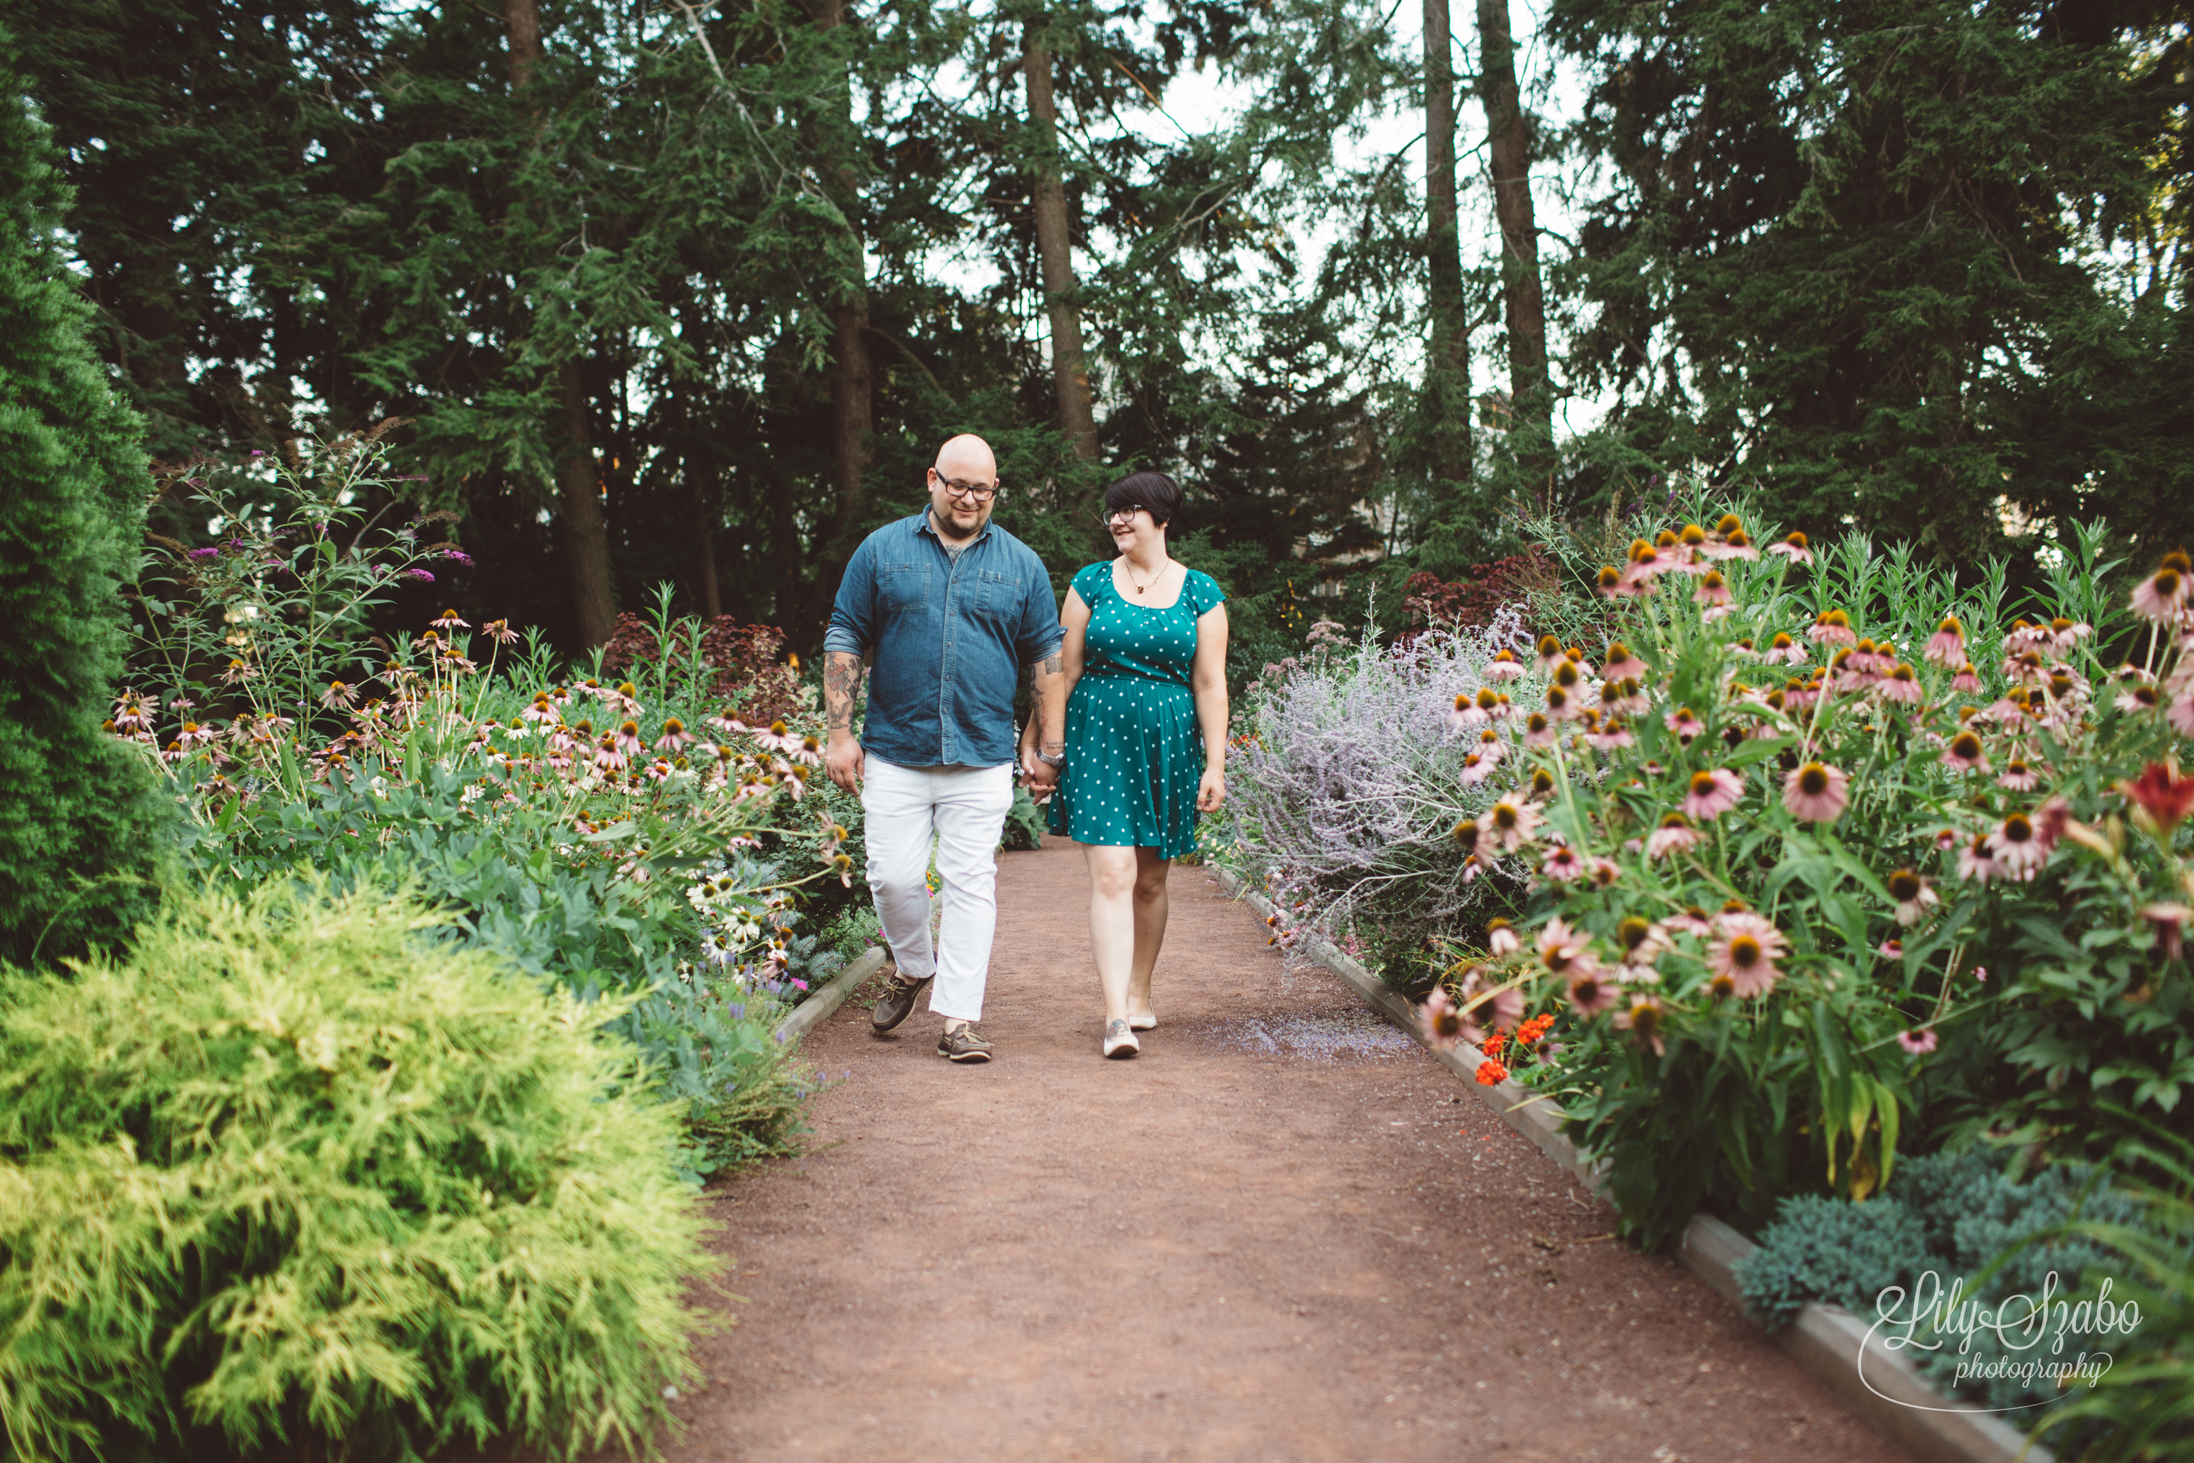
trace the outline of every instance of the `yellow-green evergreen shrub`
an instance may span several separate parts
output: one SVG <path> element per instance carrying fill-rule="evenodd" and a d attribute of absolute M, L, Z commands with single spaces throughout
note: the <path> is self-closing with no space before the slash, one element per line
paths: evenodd
<path fill-rule="evenodd" d="M 0 1457 L 23 1459 L 191 1455 L 310 1440 L 330 1456 L 416 1456 L 453 1441 L 507 1437 L 557 1457 L 611 1443 L 644 1450 L 665 1413 L 663 1389 L 690 1374 L 688 1341 L 701 1319 L 681 1298 L 685 1280 L 707 1270 L 700 1195 L 672 1172 L 678 1116 L 635 1078 L 635 1049 L 601 1029 L 623 1008 L 545 989 L 486 952 L 449 946 L 413 901 L 368 888 L 345 895 L 279 882 L 242 899 L 217 893 L 177 897 L 126 958 L 80 961 L 70 978 L 0 981 Z"/>

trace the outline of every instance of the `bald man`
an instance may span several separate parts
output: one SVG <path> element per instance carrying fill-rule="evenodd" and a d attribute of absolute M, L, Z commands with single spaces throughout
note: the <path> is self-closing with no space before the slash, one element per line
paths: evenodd
<path fill-rule="evenodd" d="M 862 796 L 867 879 L 896 969 L 871 1018 L 878 1035 L 898 1027 L 933 981 L 930 1009 L 945 1020 L 937 1054 L 959 1063 L 988 1062 L 994 1045 L 978 1031 L 995 925 L 995 854 L 1012 800 L 1016 736 L 1014 700 L 1023 666 L 1032 673 L 1040 751 L 1027 768 L 1035 791 L 1049 791 L 1063 757 L 1062 629 L 1048 574 L 1032 549 L 990 521 L 999 489 L 994 455 L 983 439 L 967 434 L 947 441 L 926 476 L 930 503 L 921 511 L 871 533 L 847 564 L 826 636 L 827 773 L 837 785 Z M 945 907 L 933 949 L 926 877 L 933 842 Z M 874 665 L 865 718 L 857 741 L 853 721 L 866 663 Z"/>

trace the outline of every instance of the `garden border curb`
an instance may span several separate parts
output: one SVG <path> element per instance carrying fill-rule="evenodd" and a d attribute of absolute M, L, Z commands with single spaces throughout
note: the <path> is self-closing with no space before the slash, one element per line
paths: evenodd
<path fill-rule="evenodd" d="M 776 1029 L 777 1040 L 782 1043 L 802 1037 L 836 1010 L 847 998 L 887 963 L 888 953 L 882 946 L 875 946 L 855 957 L 827 984 L 794 1009 Z"/>
<path fill-rule="evenodd" d="M 1992 1414 L 1947 1400 L 1851 1313 L 1839 1306 L 1808 1302 L 1791 1325 L 1772 1335 L 1776 1343 L 1855 1415 L 1926 1463 L 2054 1463 L 2054 1454 Z M 1461 1077 L 1502 1118 L 1590 1191 L 1605 1198 L 1604 1164 L 1589 1164 L 1560 1130 L 1560 1111 L 1512 1081 L 1488 1088 L 1475 1080 L 1484 1053 L 1465 1042 L 1448 1051 L 1430 1045 L 1410 1003 L 1358 962 L 1321 937 L 1310 933 L 1300 944 L 1305 953 L 1345 981 L 1379 1014 L 1420 1043 L 1435 1059 Z M 1743 1309 L 1733 1266 L 1757 1247 L 1724 1221 L 1699 1213 L 1684 1228 L 1672 1256 L 1724 1298 Z M 1223 889 L 1271 919 L 1272 903 L 1230 871 L 1213 866 L 1210 871 Z"/>

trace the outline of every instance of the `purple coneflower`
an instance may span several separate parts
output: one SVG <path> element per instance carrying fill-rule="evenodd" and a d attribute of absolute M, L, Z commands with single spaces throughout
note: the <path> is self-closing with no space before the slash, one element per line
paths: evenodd
<path fill-rule="evenodd" d="M 464 621 L 455 609 L 445 609 L 443 614 L 429 622 L 438 629 L 445 630 L 457 628 L 470 628 L 469 622 Z"/>
<path fill-rule="evenodd" d="M 1897 1034 L 1897 1042 L 1904 1051 L 1912 1055 L 1922 1055 L 1936 1050 L 1938 1042 L 1937 1033 L 1933 1027 L 1926 1027 L 1916 1031 L 1905 1031 Z"/>
<path fill-rule="evenodd" d="M 1878 683 L 1875 693 L 1885 701 L 1897 704 L 1913 704 L 1923 699 L 1923 689 L 1911 664 L 1899 663 Z"/>
<path fill-rule="evenodd" d="M 1481 669 L 1481 679 L 1491 684 L 1499 684 L 1511 681 L 1522 675 L 1524 670 L 1513 651 L 1502 648 Z"/>
<path fill-rule="evenodd" d="M 2120 711 L 2134 713 L 2153 711 L 2161 704 L 2161 695 L 2155 686 L 2147 684 L 2135 684 L 2117 695 L 2114 702 Z"/>
<path fill-rule="evenodd" d="M 1682 743 L 1688 744 L 1705 731 L 1705 724 L 1689 707 L 1678 707 L 1664 715 L 1664 724 L 1668 730 L 1676 734 Z"/>
<path fill-rule="evenodd" d="M 1435 1049 L 1450 1050 L 1461 1040 L 1463 1033 L 1463 1018 L 1444 987 L 1435 987 L 1428 995 L 1420 1009 L 1420 1021 L 1427 1040 Z"/>
<path fill-rule="evenodd" d="M 1904 949 L 1900 939 L 1892 937 L 1884 940 L 1877 948 L 1877 955 L 1884 960 L 1895 962 L 1903 959 Z"/>
<path fill-rule="evenodd" d="M 1938 904 L 1938 897 L 1922 876 L 1912 869 L 1898 869 L 1884 883 L 1896 907 L 1896 917 L 1899 924 L 1910 927 L 1924 917 L 1925 908 Z"/>
<path fill-rule="evenodd" d="M 1486 711 L 1477 706 L 1468 693 L 1456 695 L 1450 717 L 1451 727 L 1460 730 L 1484 724 L 1488 719 Z"/>
<path fill-rule="evenodd" d="M 1957 771 L 1988 770 L 1983 741 L 1977 733 L 1969 729 L 1960 731 L 1950 739 L 1944 753 L 1944 762 Z"/>
<path fill-rule="evenodd" d="M 2039 837 L 2033 821 L 2025 814 L 2013 813 L 2006 818 L 1989 840 L 1989 849 L 2001 876 L 2016 880 L 2028 880 L 2046 859 L 2048 851 Z"/>
<path fill-rule="evenodd" d="M 1665 1055 L 1665 1046 L 1661 1033 L 1665 1023 L 1666 1011 L 1659 999 L 1647 992 L 1630 996 L 1626 1009 L 1616 1012 L 1613 1023 L 1617 1029 L 1628 1030 L 1643 1044 L 1650 1045 L 1657 1055 Z"/>
<path fill-rule="evenodd" d="M 1513 953 L 1521 948 L 1521 940 L 1509 921 L 1504 918 L 1496 918 L 1489 921 L 1486 928 L 1487 949 L 1497 957 Z"/>
<path fill-rule="evenodd" d="M 1465 757 L 1459 779 L 1463 786 L 1474 786 L 1486 780 L 1497 768 L 1494 760 L 1480 753 L 1472 753 Z"/>
<path fill-rule="evenodd" d="M 1991 833 L 1980 833 L 1971 837 L 1960 851 L 1957 864 L 1958 873 L 1961 878 L 1986 883 L 1999 873 L 1995 859 Z"/>
<path fill-rule="evenodd" d="M 1819 762 L 1808 762 L 1786 775 L 1783 790 L 1783 801 L 1787 810 L 1800 821 L 1818 823 L 1834 823 L 1848 804 L 1848 776 L 1836 767 Z"/>
<path fill-rule="evenodd" d="M 1574 1010 L 1581 1016 L 1591 1016 L 1612 1008 L 1620 998 L 1621 993 L 1617 982 L 1599 968 L 1597 961 L 1588 953 L 1578 955 L 1567 971 L 1567 994 Z"/>
<path fill-rule="evenodd" d="M 1650 672 L 1649 667 L 1641 660 L 1622 642 L 1616 642 L 1609 645 L 1606 652 L 1607 660 L 1601 674 L 1609 681 L 1618 683 L 1627 680 L 1643 680 Z"/>
<path fill-rule="evenodd" d="M 1465 974 L 1461 985 L 1460 1002 L 1464 1039 L 1479 1045 L 1493 1032 L 1513 1027 L 1523 1014 L 1524 998 L 1520 991 L 1512 988 L 1504 989 L 1489 979 L 1485 971 L 1474 969 Z"/>
<path fill-rule="evenodd" d="M 1954 617 L 1946 616 L 1935 633 L 1930 637 L 1923 648 L 1923 658 L 1930 663 L 1955 671 L 1965 660 L 1965 640 L 1960 622 Z"/>
<path fill-rule="evenodd" d="M 1736 806 L 1744 792 L 1744 781 L 1740 774 L 1724 767 L 1693 773 L 1681 808 L 1684 813 L 1695 820 L 1710 820 Z"/>
<path fill-rule="evenodd" d="M 1546 877 L 1563 882 L 1575 880 L 1585 872 L 1584 860 L 1571 848 L 1565 844 L 1554 848 L 1542 865 L 1541 871 Z"/>
<path fill-rule="evenodd" d="M 1662 817 L 1659 824 L 1645 842 L 1645 851 L 1648 859 L 1657 860 L 1669 854 L 1688 851 L 1698 843 L 1700 835 L 1683 813 L 1670 811 Z"/>
<path fill-rule="evenodd" d="M 2015 759 L 2008 762 L 2004 770 L 1997 779 L 1999 784 L 2009 790 L 2020 792 L 2030 791 L 2039 785 L 2040 778 L 2031 765 L 2023 760 Z"/>
<path fill-rule="evenodd" d="M 1803 532 L 1793 531 L 1784 540 L 1768 546 L 1767 553 L 1781 556 L 1796 564 L 1810 565 L 1813 561 L 1807 537 Z"/>
<path fill-rule="evenodd" d="M 1833 608 L 1823 612 L 1806 632 L 1808 638 L 1818 644 L 1854 647 L 1857 643 L 1857 637 L 1851 628 L 1848 615 L 1843 610 Z"/>
<path fill-rule="evenodd" d="M 672 717 L 665 720 L 660 738 L 653 744 L 655 750 L 676 752 L 697 740 L 693 735 L 687 732 L 679 718 Z"/>
<path fill-rule="evenodd" d="M 2136 613 L 2151 621 L 2168 624 L 2174 621 L 2187 602 L 2189 581 L 2186 573 L 2176 568 L 2163 567 L 2142 582 L 2131 592 L 2131 604 Z"/>
<path fill-rule="evenodd" d="M 1635 737 L 1620 720 L 1612 718 L 1590 735 L 1590 740 L 1594 746 L 1602 750 L 1614 750 L 1635 745 Z"/>
<path fill-rule="evenodd" d="M 1541 820 L 1531 803 L 1519 799 L 1498 801 L 1477 820 L 1482 840 L 1490 840 L 1496 852 L 1511 852 L 1528 841 Z"/>
<path fill-rule="evenodd" d="M 339 680 L 332 680 L 319 699 L 321 705 L 328 708 L 347 707 L 355 702 L 356 690 L 346 683 Z"/>
<path fill-rule="evenodd" d="M 1693 597 L 1694 603 L 1705 606 L 1729 606 L 1734 602 L 1723 575 L 1717 570 L 1708 569 L 1701 578 Z"/>
<path fill-rule="evenodd" d="M 1771 991 L 1781 975 L 1774 961 L 1785 951 L 1785 939 L 1772 923 L 1748 912 L 1721 916 L 1719 940 L 1711 953 L 1710 967 L 1714 975 L 1729 978 L 1732 994 L 1742 999 L 1764 996 Z"/>
<path fill-rule="evenodd" d="M 1553 747 L 1557 738 L 1552 724 L 1544 712 L 1534 712 L 1527 718 L 1524 745 L 1533 748 Z"/>

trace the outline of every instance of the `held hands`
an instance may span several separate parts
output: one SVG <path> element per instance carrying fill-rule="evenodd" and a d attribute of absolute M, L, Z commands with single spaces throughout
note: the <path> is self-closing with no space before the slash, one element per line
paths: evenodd
<path fill-rule="evenodd" d="M 1022 740 L 1020 748 L 1021 765 L 1032 801 L 1043 803 L 1057 787 L 1059 768 L 1043 761 L 1039 755 L 1039 746 L 1033 722 Z"/>
<path fill-rule="evenodd" d="M 863 748 L 848 731 L 835 731 L 831 734 L 825 754 L 824 764 L 827 775 L 834 784 L 846 792 L 859 794 L 864 771 L 865 759 Z"/>
<path fill-rule="evenodd" d="M 1224 803 L 1226 796 L 1224 772 L 1215 768 L 1207 768 L 1200 778 L 1196 807 L 1199 812 L 1208 813 L 1218 810 Z"/>

